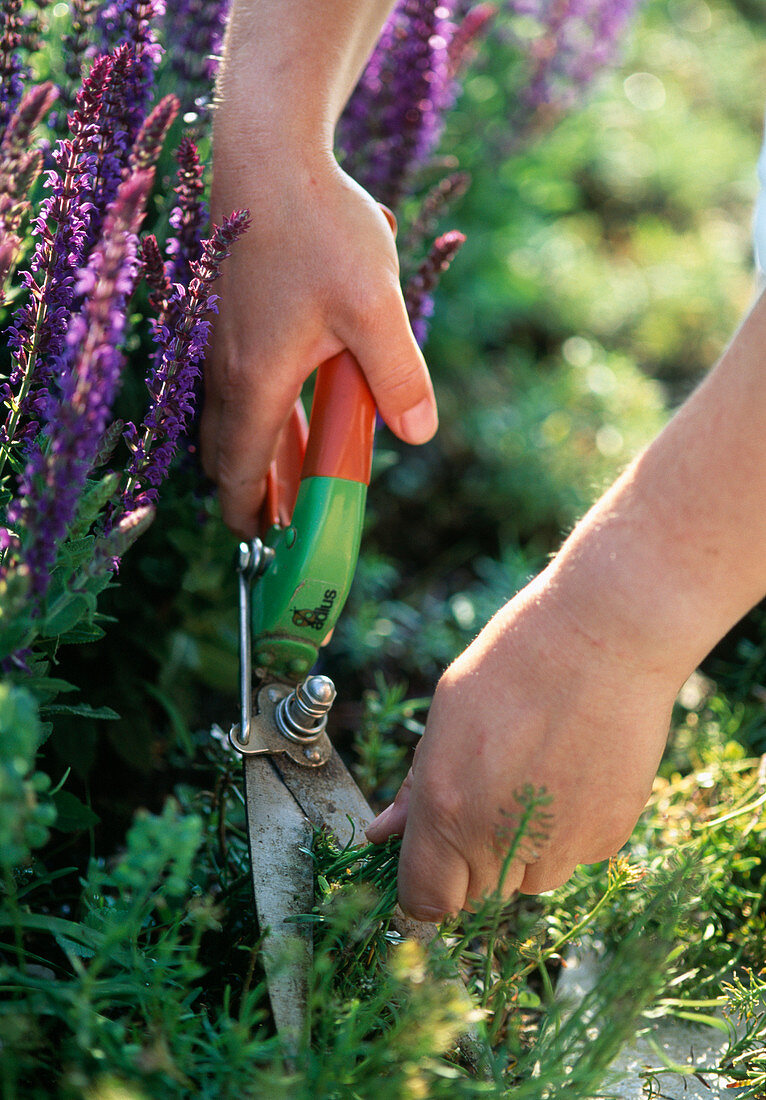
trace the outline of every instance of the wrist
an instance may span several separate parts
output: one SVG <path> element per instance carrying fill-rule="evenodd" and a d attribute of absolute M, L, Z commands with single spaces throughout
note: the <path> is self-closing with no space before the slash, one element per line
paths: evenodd
<path fill-rule="evenodd" d="M 274 90 L 255 76 L 233 67 L 220 86 L 213 121 L 213 160 L 217 173 L 242 173 L 251 179 L 263 177 L 266 182 L 273 178 L 282 184 L 301 171 L 319 170 L 333 161 L 334 123 L 330 111 L 316 98 L 311 108 L 298 112 L 285 112 L 283 98 L 275 94 Z"/>
<path fill-rule="evenodd" d="M 362 6 L 355 0 L 335 0 L 331 14 L 323 0 L 302 0 L 297 7 L 286 0 L 232 0 L 216 92 L 216 117 L 214 123 L 219 149 L 228 156 L 250 152 L 256 159 L 281 158 L 286 164 L 291 156 L 306 158 L 331 156 L 336 123 L 380 32 L 394 0 L 367 0 Z"/>

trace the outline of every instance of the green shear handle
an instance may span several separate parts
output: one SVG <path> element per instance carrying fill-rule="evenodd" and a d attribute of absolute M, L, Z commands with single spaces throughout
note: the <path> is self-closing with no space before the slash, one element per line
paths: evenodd
<path fill-rule="evenodd" d="M 308 438 L 295 503 L 289 523 L 274 522 L 263 540 L 274 556 L 252 593 L 253 667 L 266 678 L 296 682 L 304 677 L 315 662 L 319 648 L 334 627 L 348 595 L 357 562 L 370 472 L 375 421 L 375 402 L 360 367 L 349 351 L 343 351 L 318 367 Z M 272 475 L 272 485 L 279 484 L 283 495 L 290 492 L 290 477 Z M 292 440 L 292 454 L 301 449 Z M 271 510 L 275 519 L 280 507 Z"/>

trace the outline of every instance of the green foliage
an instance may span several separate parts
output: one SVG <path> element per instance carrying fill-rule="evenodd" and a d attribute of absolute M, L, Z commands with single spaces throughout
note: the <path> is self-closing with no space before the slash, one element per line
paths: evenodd
<path fill-rule="evenodd" d="M 77 920 L 35 914 L 10 894 L 3 926 L 10 924 L 22 935 L 38 937 L 42 958 L 19 945 L 17 963 L 2 966 L 3 1003 L 0 1012 L 0 1030 L 4 1037 L 0 1066 L 5 1095 L 44 1096 L 60 1086 L 64 1095 L 76 1095 L 85 1085 L 96 1087 L 106 1066 L 118 1078 L 144 1080 L 147 1086 L 168 1080 L 175 1096 L 187 1080 L 174 1055 L 183 1063 L 183 1043 L 200 1038 L 185 1027 L 203 970 L 196 958 L 202 934 L 217 923 L 211 901 L 189 894 L 190 871 L 200 842 L 201 821 L 169 804 L 158 818 L 147 814 L 137 818 L 126 839 L 126 851 L 112 867 L 99 860 L 92 861 L 82 889 Z M 20 1048 L 7 1045 L 25 1012 L 30 1031 Z"/>
<path fill-rule="evenodd" d="M 354 775 L 363 792 L 369 799 L 376 791 L 379 800 L 396 793 L 407 751 L 407 744 L 403 737 L 393 736 L 398 730 L 416 737 L 421 736 L 425 726 L 414 715 L 426 711 L 430 699 L 408 699 L 406 685 L 400 683 L 388 685 L 381 673 L 376 678 L 376 688 L 365 693 L 363 713 L 354 737 L 353 747 L 356 759 Z"/>
<path fill-rule="evenodd" d="M 48 838 L 48 830 L 56 816 L 50 800 L 39 797 L 46 794 L 50 786 L 48 776 L 34 769 L 35 756 L 42 740 L 42 726 L 34 699 L 27 690 L 0 683 L 0 865 L 7 876 L 13 868 L 26 864 L 34 850 L 43 846 Z"/>

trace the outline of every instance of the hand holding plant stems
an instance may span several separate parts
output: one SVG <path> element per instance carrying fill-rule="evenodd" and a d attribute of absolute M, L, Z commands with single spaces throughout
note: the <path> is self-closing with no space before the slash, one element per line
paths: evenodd
<path fill-rule="evenodd" d="M 393 804 L 368 830 L 373 841 L 404 832 L 399 878 L 401 904 L 412 916 L 432 920 L 465 907 L 495 885 L 503 857 L 497 828 L 516 808 L 513 794 L 527 782 L 548 790 L 553 818 L 547 843 L 527 852 L 510 870 L 504 889 L 536 893 L 562 884 L 577 864 L 605 859 L 627 840 L 648 796 L 665 741 L 672 704 L 680 686 L 716 642 L 766 593 L 766 471 L 762 451 L 766 417 L 761 359 L 766 341 L 766 295 L 761 296 L 717 367 L 648 448 L 583 519 L 546 570 L 498 614 L 440 681 L 412 772 Z"/>

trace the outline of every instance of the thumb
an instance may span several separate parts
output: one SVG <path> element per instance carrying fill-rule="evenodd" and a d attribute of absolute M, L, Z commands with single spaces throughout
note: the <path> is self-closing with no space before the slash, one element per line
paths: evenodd
<path fill-rule="evenodd" d="M 364 342 L 356 332 L 356 340 L 350 338 L 345 342 L 362 367 L 375 399 L 380 415 L 395 434 L 407 443 L 422 444 L 432 438 L 438 428 L 438 417 L 432 384 L 424 359 L 411 330 L 399 284 L 380 295 L 376 303 L 368 305 L 365 311 Z"/>
<path fill-rule="evenodd" d="M 389 836 L 399 836 L 403 835 L 405 828 L 413 775 L 412 769 L 410 769 L 397 794 L 394 802 L 381 812 L 365 830 L 367 838 L 373 843 L 379 844 L 384 842 Z"/>

